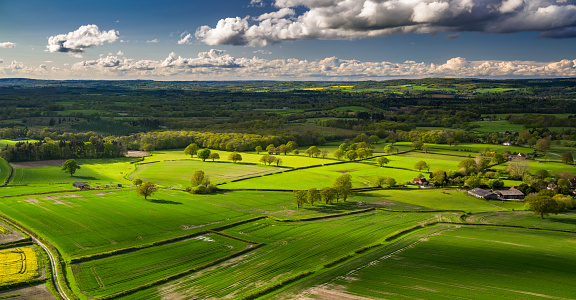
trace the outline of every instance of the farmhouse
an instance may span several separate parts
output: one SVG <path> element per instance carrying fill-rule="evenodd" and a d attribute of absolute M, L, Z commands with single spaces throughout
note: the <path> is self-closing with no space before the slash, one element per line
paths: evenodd
<path fill-rule="evenodd" d="M 488 200 L 496 200 L 499 198 L 498 195 L 494 193 L 490 190 L 486 190 L 479 188 L 475 188 L 473 189 L 468 191 L 468 194 L 476 197 Z"/>
<path fill-rule="evenodd" d="M 519 190 L 515 189 L 511 189 L 507 190 L 499 190 L 494 192 L 503 200 L 523 200 L 525 196 L 524 193 Z"/>
<path fill-rule="evenodd" d="M 427 186 L 429 183 L 427 179 L 425 178 L 414 178 L 413 183 L 417 185 L 423 186 Z"/>
<path fill-rule="evenodd" d="M 81 190 L 88 189 L 90 189 L 90 186 L 88 184 L 81 182 L 76 181 L 76 182 L 73 183 L 73 187 Z"/>

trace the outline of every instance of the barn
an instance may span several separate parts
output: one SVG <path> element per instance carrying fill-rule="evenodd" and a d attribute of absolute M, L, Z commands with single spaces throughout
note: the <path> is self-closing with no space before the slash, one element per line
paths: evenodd
<path fill-rule="evenodd" d="M 475 188 L 473 189 L 468 191 L 468 194 L 476 197 L 488 200 L 498 200 L 499 198 L 499 196 L 491 191 L 492 190 L 486 190 L 479 188 Z"/>
<path fill-rule="evenodd" d="M 83 190 L 86 189 L 90 189 L 90 186 L 88 184 L 81 182 L 80 182 L 77 181 L 73 183 L 73 187 L 77 189 Z"/>

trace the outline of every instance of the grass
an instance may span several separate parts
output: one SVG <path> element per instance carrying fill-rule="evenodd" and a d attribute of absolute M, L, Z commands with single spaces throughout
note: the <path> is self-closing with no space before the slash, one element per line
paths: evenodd
<path fill-rule="evenodd" d="M 353 112 L 369 112 L 369 109 L 365 108 L 367 107 L 357 106 L 343 106 L 335 109 L 334 109 L 335 111 L 344 112 L 348 111 Z"/>
<path fill-rule="evenodd" d="M 339 271 L 347 277 L 334 277 L 324 282 L 323 288 L 347 295 L 354 295 L 358 297 L 379 298 L 393 296 L 397 298 L 454 299 L 467 298 L 474 294 L 473 299 L 503 299 L 572 298 L 576 291 L 571 270 L 576 267 L 576 255 L 572 247 L 566 247 L 574 238 L 573 234 L 552 233 L 494 228 L 484 228 L 462 227 L 464 228 L 443 231 L 439 234 L 431 235 L 390 256 L 386 256 L 386 248 L 356 264 L 356 268 L 347 272 L 343 267 Z"/>
<path fill-rule="evenodd" d="M 437 168 L 445 170 L 458 170 L 458 163 L 466 158 L 459 157 L 435 154 L 430 153 L 414 152 L 410 152 L 406 153 L 387 156 L 390 162 L 384 166 L 410 169 L 416 171 L 413 166 L 419 161 L 424 161 L 428 164 L 430 172 Z M 370 163 L 376 164 L 376 158 L 366 161 Z M 429 170 L 425 169 L 421 172 L 426 172 Z"/>
<path fill-rule="evenodd" d="M 576 166 L 572 165 L 567 165 L 562 163 L 556 162 L 533 161 L 529 161 L 528 167 L 530 173 L 535 174 L 536 171 L 541 169 L 546 170 L 554 174 L 557 174 L 566 171 L 576 173 Z M 500 165 L 492 167 L 492 168 L 500 170 L 506 170 L 508 162 Z"/>
<path fill-rule="evenodd" d="M 183 294 L 200 299 L 219 299 L 231 297 L 239 298 L 306 271 L 322 269 L 324 264 L 351 253 L 358 249 L 381 241 L 388 235 L 402 228 L 412 226 L 431 218 L 432 214 L 394 214 L 379 212 L 375 212 L 317 221 L 280 223 L 267 219 L 248 223 L 224 230 L 225 234 L 264 243 L 265 245 L 242 257 L 228 262 L 205 272 L 132 295 L 133 299 L 145 299 L 159 297 L 168 298 Z"/>
<path fill-rule="evenodd" d="M 4 183 L 6 181 L 10 174 L 10 167 L 8 163 L 2 158 L 0 158 L 0 184 Z"/>
<path fill-rule="evenodd" d="M 150 164 L 145 164 L 139 165 L 137 170 L 128 177 L 129 179 L 139 178 L 145 181 L 150 181 L 167 186 L 175 186 L 182 188 L 190 185 L 190 179 L 196 170 L 203 170 L 210 178 L 213 183 L 217 183 L 227 181 L 244 177 L 271 173 L 286 170 L 285 168 L 279 168 L 275 166 L 254 165 L 248 164 L 241 164 L 229 162 L 216 162 L 208 161 L 204 162 L 196 160 L 186 160 L 182 161 L 168 161 Z"/>
<path fill-rule="evenodd" d="M 544 219 L 540 219 L 539 215 L 533 214 L 532 212 L 518 211 L 512 212 L 486 212 L 474 214 L 465 219 L 470 223 L 490 224 L 505 225 L 513 225 L 531 228 L 536 228 L 558 230 L 576 231 L 576 213 L 564 213 L 548 216 Z"/>
<path fill-rule="evenodd" d="M 221 187 L 228 189 L 285 189 L 289 190 L 302 189 L 308 189 L 314 187 L 319 189 L 327 186 L 331 186 L 336 178 L 344 174 L 348 174 L 352 176 L 352 188 L 359 188 L 375 186 L 374 182 L 377 176 L 394 177 L 398 182 L 412 180 L 418 173 L 410 171 L 387 168 L 381 168 L 370 164 L 354 163 L 347 163 L 343 164 L 329 165 L 324 166 L 275 174 L 236 182 L 231 182 Z"/>
<path fill-rule="evenodd" d="M 72 265 L 72 271 L 82 293 L 89 297 L 97 297 L 124 291 L 192 269 L 222 258 L 235 252 L 245 249 L 248 243 L 214 234 L 207 234 L 176 243 L 148 248 L 127 254 L 119 255 Z"/>
<path fill-rule="evenodd" d="M 40 266 L 39 256 L 35 248 L 31 247 L 23 247 L 19 248 L 13 248 L 4 250 L 0 250 L 0 261 L 2 265 L 0 269 L 0 287 L 7 285 L 18 283 L 23 283 L 35 279 L 40 276 L 39 268 Z"/>
<path fill-rule="evenodd" d="M 353 198 L 354 200 L 369 203 L 380 204 L 389 209 L 406 210 L 428 210 L 432 209 L 439 210 L 485 211 L 498 211 L 516 209 L 523 209 L 523 203 L 513 202 L 487 201 L 470 196 L 464 191 L 433 189 L 395 190 L 384 190 L 364 192 Z"/>
<path fill-rule="evenodd" d="M 520 132 L 525 129 L 523 125 L 519 124 L 512 124 L 507 121 L 496 121 L 484 122 L 481 121 L 477 122 L 470 122 L 469 125 L 476 126 L 480 126 L 473 130 L 483 133 L 502 132 L 506 132 L 506 131 L 510 132 L 514 131 L 515 132 Z"/>

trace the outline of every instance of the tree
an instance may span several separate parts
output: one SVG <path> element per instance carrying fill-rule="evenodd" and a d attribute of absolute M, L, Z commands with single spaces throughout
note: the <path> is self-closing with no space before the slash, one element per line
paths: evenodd
<path fill-rule="evenodd" d="M 204 185 L 208 186 L 210 183 L 209 177 L 205 174 L 205 172 L 201 170 L 196 170 L 198 171 L 195 171 L 190 181 L 192 186 L 195 186 Z"/>
<path fill-rule="evenodd" d="M 486 159 L 481 156 L 476 156 L 478 157 L 475 157 L 476 168 L 479 172 L 480 171 L 484 169 L 488 166 L 489 162 L 490 161 Z"/>
<path fill-rule="evenodd" d="M 422 146 L 422 150 L 426 153 L 428 153 L 429 150 L 430 152 L 431 146 L 426 144 Z"/>
<path fill-rule="evenodd" d="M 573 156 L 572 153 L 568 152 L 565 152 L 561 154 L 561 161 L 566 164 L 573 164 L 574 162 Z"/>
<path fill-rule="evenodd" d="M 269 144 L 266 149 L 266 150 L 268 153 L 269 154 L 273 154 L 273 153 L 275 150 L 275 146 L 273 144 Z"/>
<path fill-rule="evenodd" d="M 293 151 L 297 149 L 298 148 L 298 144 L 294 141 L 291 141 L 287 142 L 286 146 L 288 149 L 288 151 Z"/>
<path fill-rule="evenodd" d="M 336 191 L 334 188 L 330 187 L 324 187 L 320 192 L 322 200 L 323 201 L 327 204 L 330 203 L 332 203 L 334 199 L 336 196 Z"/>
<path fill-rule="evenodd" d="M 384 164 L 388 164 L 389 163 L 389 159 L 385 157 L 381 156 L 376 159 L 377 164 L 381 167 L 383 167 Z"/>
<path fill-rule="evenodd" d="M 424 169 L 429 169 L 429 167 L 426 162 L 421 160 L 416 163 L 415 162 L 414 169 L 415 169 L 419 171 L 423 170 Z"/>
<path fill-rule="evenodd" d="M 196 154 L 199 149 L 198 145 L 194 143 L 190 143 L 184 150 L 184 154 L 189 155 L 192 157 Z"/>
<path fill-rule="evenodd" d="M 65 172 L 70 174 L 72 177 L 76 170 L 77 170 L 81 168 L 81 166 L 73 159 L 69 159 L 63 163 L 61 170 Z"/>
<path fill-rule="evenodd" d="M 323 149 L 322 151 L 321 149 L 321 154 L 320 154 L 322 158 L 326 158 L 326 157 L 328 154 L 329 153 L 328 150 Z"/>
<path fill-rule="evenodd" d="M 306 153 L 309 157 L 313 156 L 316 157 L 322 152 L 315 146 L 311 146 L 305 151 L 305 155 Z"/>
<path fill-rule="evenodd" d="M 445 171 L 441 169 L 437 168 L 432 172 L 430 179 L 433 183 L 436 186 L 444 186 L 448 181 L 448 177 Z"/>
<path fill-rule="evenodd" d="M 499 153 L 495 153 L 492 157 L 491 162 L 492 164 L 496 165 L 504 163 L 508 160 L 507 159 L 503 154 Z"/>
<path fill-rule="evenodd" d="M 390 154 L 394 152 L 394 147 L 392 145 L 388 145 L 384 147 L 383 151 L 387 154 L 389 155 Z"/>
<path fill-rule="evenodd" d="M 466 175 L 470 174 L 475 173 L 477 166 L 476 161 L 470 157 L 459 162 L 458 166 L 460 173 Z"/>
<path fill-rule="evenodd" d="M 299 208 L 304 205 L 305 202 L 306 204 L 307 196 L 307 191 L 303 190 L 296 190 L 293 192 L 294 200 L 296 203 L 298 208 Z"/>
<path fill-rule="evenodd" d="M 298 156 L 300 152 L 299 153 L 299 149 L 295 149 L 291 152 L 295 155 Z"/>
<path fill-rule="evenodd" d="M 258 154 L 263 151 L 262 147 L 261 146 L 257 146 L 256 145 L 255 150 L 257 153 Z"/>
<path fill-rule="evenodd" d="M 378 187 L 385 187 L 389 188 L 393 187 L 396 183 L 395 179 L 391 177 L 378 176 L 376 183 Z"/>
<path fill-rule="evenodd" d="M 551 213 L 557 214 L 561 210 L 561 206 L 552 197 L 543 195 L 539 195 L 534 193 L 530 193 L 526 198 L 526 208 L 536 214 L 540 215 L 540 219 L 544 219 L 544 216 L 548 216 Z"/>
<path fill-rule="evenodd" d="M 338 201 L 341 197 L 345 202 L 351 190 L 352 186 L 351 179 L 351 175 L 347 174 L 343 174 L 336 179 L 333 185 L 333 186 L 337 193 L 337 197 Z"/>
<path fill-rule="evenodd" d="M 155 193 L 158 189 L 153 182 L 146 182 L 136 188 L 137 195 L 144 196 L 145 200 L 147 200 L 147 197 L 150 196 Z"/>
<path fill-rule="evenodd" d="M 220 159 L 220 157 L 218 153 L 213 152 L 212 154 L 211 152 L 208 158 L 211 159 L 213 160 L 211 161 L 217 160 L 215 159 Z"/>
<path fill-rule="evenodd" d="M 535 145 L 535 149 L 541 152 L 546 153 L 549 148 L 550 148 L 551 144 L 551 137 L 546 137 L 548 138 L 542 138 L 537 140 Z"/>
<path fill-rule="evenodd" d="M 469 187 L 471 189 L 477 188 L 481 186 L 482 182 L 480 178 L 481 177 L 474 176 L 470 176 L 469 178 L 465 180 L 465 185 Z"/>
<path fill-rule="evenodd" d="M 344 152 L 348 150 L 349 146 L 347 143 L 343 143 L 339 145 L 339 150 L 340 150 Z"/>
<path fill-rule="evenodd" d="M 423 146 L 423 143 L 420 141 L 416 141 L 412 142 L 412 147 L 416 150 L 421 150 Z"/>
<path fill-rule="evenodd" d="M 389 188 L 390 188 L 396 185 L 396 181 L 395 179 L 391 177 L 387 177 L 385 181 L 385 186 Z"/>
<path fill-rule="evenodd" d="M 334 151 L 333 155 L 336 159 L 340 160 L 345 154 L 344 150 L 338 149 Z"/>
<path fill-rule="evenodd" d="M 211 152 L 210 150 L 205 148 L 206 149 L 202 149 L 198 151 L 197 152 L 197 156 L 204 161 L 210 157 Z"/>
<path fill-rule="evenodd" d="M 352 161 L 356 159 L 358 156 L 357 152 L 354 150 L 349 150 L 345 153 L 345 157 L 349 160 Z"/>
<path fill-rule="evenodd" d="M 132 183 L 134 186 L 139 186 L 144 182 L 140 179 L 137 178 L 133 180 Z"/>
<path fill-rule="evenodd" d="M 280 157 L 277 157 L 275 160 L 275 162 L 278 168 L 280 165 L 282 165 L 283 161 L 282 160 Z"/>
<path fill-rule="evenodd" d="M 270 164 L 274 162 L 278 159 L 274 156 L 270 155 L 267 154 L 262 156 L 259 161 L 265 164 L 272 165 Z"/>
<path fill-rule="evenodd" d="M 228 160 L 234 161 L 232 162 L 236 163 L 239 161 L 242 161 L 242 156 L 237 152 L 235 151 L 230 154 L 229 153 Z"/>
<path fill-rule="evenodd" d="M 502 180 L 498 179 L 490 179 L 487 183 L 488 186 L 492 189 L 496 189 L 504 187 L 504 182 Z"/>
<path fill-rule="evenodd" d="M 315 188 L 310 188 L 307 192 L 307 201 L 310 205 L 314 205 L 314 203 L 319 201 L 321 200 L 321 196 L 320 191 Z"/>
<path fill-rule="evenodd" d="M 510 179 L 522 179 L 528 172 L 529 166 L 529 162 L 524 159 L 514 159 L 514 160 L 508 163 L 507 171 L 508 170 L 509 171 L 509 175 Z"/>

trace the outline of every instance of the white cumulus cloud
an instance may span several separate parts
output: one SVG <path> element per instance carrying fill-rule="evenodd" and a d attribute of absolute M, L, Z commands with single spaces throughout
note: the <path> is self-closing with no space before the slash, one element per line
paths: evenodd
<path fill-rule="evenodd" d="M 147 40 L 146 43 L 158 43 L 159 42 L 158 39 L 155 39 L 151 40 Z"/>
<path fill-rule="evenodd" d="M 75 31 L 67 33 L 49 37 L 47 48 L 49 52 L 81 53 L 85 52 L 85 49 L 90 47 L 103 45 L 105 42 L 112 43 L 119 39 L 119 32 L 115 30 L 105 31 L 100 31 L 97 25 L 83 25 Z"/>
<path fill-rule="evenodd" d="M 13 48 L 17 45 L 15 43 L 9 42 L 0 42 L 0 48 Z"/>
<path fill-rule="evenodd" d="M 181 39 L 176 43 L 180 44 L 191 44 L 192 42 L 193 37 L 188 31 L 184 32 L 180 35 Z"/>
<path fill-rule="evenodd" d="M 196 31 L 196 38 L 209 45 L 237 45 L 262 46 L 292 40 L 315 39 L 354 39 L 412 33 L 466 32 L 493 33 L 510 33 L 530 31 L 539 31 L 542 37 L 551 38 L 572 38 L 576 29 L 576 0 L 384 0 L 275 0 L 274 5 L 277 10 L 254 18 L 246 17 L 232 17 L 219 20 L 215 26 L 201 26 Z M 297 14 L 295 8 L 304 13 Z"/>

